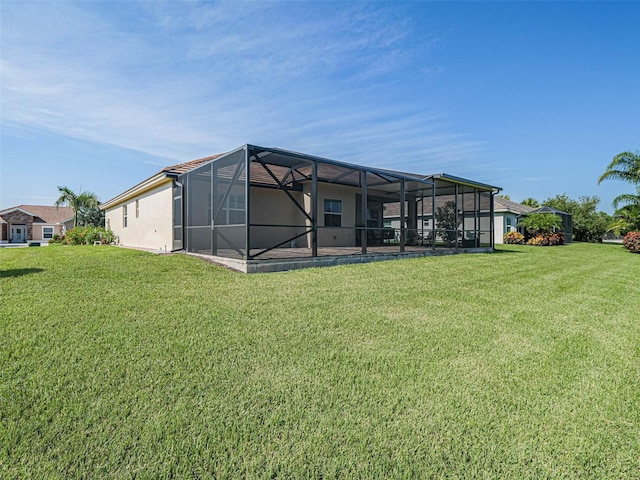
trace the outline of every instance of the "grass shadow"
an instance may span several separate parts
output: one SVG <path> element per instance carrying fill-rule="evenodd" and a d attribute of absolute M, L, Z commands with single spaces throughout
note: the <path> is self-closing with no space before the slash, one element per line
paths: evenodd
<path fill-rule="evenodd" d="M 41 268 L 17 268 L 19 269 L 0 270 L 0 278 L 17 277 L 35 273 L 39 273 L 45 270 Z"/>
<path fill-rule="evenodd" d="M 502 248 L 502 247 L 499 249 L 494 249 L 494 254 L 510 254 L 514 253 L 518 254 L 527 253 L 519 250 L 514 250 L 506 248 Z"/>

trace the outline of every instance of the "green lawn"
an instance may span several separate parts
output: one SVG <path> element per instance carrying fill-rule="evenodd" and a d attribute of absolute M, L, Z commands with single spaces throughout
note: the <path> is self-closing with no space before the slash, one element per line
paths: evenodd
<path fill-rule="evenodd" d="M 498 253 L 425 258 L 257 275 L 238 274 L 184 255 L 161 256 L 113 247 L 65 247 L 0 249 L 0 478 L 240 478 L 585 478 L 638 479 L 640 475 L 640 257 L 616 245 L 576 244 L 562 247 L 503 246 Z"/>

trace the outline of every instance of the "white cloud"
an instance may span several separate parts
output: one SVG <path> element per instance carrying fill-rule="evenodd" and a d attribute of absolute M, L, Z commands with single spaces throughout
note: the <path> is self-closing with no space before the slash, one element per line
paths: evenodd
<path fill-rule="evenodd" d="M 446 119 L 428 108 L 428 92 L 421 98 L 408 100 L 403 97 L 404 82 L 439 72 L 441 67 L 423 62 L 435 40 L 425 36 L 422 50 L 404 46 L 407 35 L 417 35 L 407 17 L 375 4 L 314 4 L 312 8 L 299 4 L 228 2 L 218 3 L 151 2 L 119 5 L 124 11 L 107 12 L 105 5 L 68 3 L 11 4 L 3 6 L 2 35 L 2 127 L 44 129 L 61 135 L 123 147 L 178 161 L 226 150 L 247 142 L 260 142 L 366 164 L 431 172 L 435 170 L 411 162 L 427 160 L 440 169 L 483 156 L 483 143 L 448 130 Z M 127 22 L 123 20 L 135 13 L 141 16 Z"/>

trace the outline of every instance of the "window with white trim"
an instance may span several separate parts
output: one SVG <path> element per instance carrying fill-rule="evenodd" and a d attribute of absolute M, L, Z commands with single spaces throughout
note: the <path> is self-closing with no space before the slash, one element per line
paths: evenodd
<path fill-rule="evenodd" d="M 342 222 L 342 200 L 326 199 L 324 201 L 324 226 L 329 227 L 340 227 Z"/>
<path fill-rule="evenodd" d="M 140 200 L 136 199 L 135 208 L 135 214 L 136 218 L 139 218 L 139 201 Z"/>
<path fill-rule="evenodd" d="M 52 239 L 54 235 L 54 227 L 50 226 L 43 226 L 42 229 L 42 238 L 45 239 Z"/>
<path fill-rule="evenodd" d="M 217 219 L 217 224 L 228 225 L 243 224 L 245 221 L 245 198 L 244 193 L 229 193 L 220 215 Z M 219 201 L 222 201 L 223 195 L 219 195 Z"/>
<path fill-rule="evenodd" d="M 505 233 L 507 233 L 515 230 L 515 228 L 513 226 L 513 220 L 511 216 L 510 215 L 506 215 L 505 218 Z"/>
<path fill-rule="evenodd" d="M 127 205 L 123 205 L 123 227 L 126 228 L 127 226 Z"/>

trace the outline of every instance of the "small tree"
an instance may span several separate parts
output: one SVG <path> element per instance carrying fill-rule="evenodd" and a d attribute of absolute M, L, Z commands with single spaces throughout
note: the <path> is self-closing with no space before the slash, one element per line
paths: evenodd
<path fill-rule="evenodd" d="M 524 227 L 531 236 L 549 234 L 554 232 L 554 230 L 559 229 L 562 225 L 562 221 L 560 217 L 551 213 L 533 213 L 525 217 L 520 220 L 519 225 Z"/>
<path fill-rule="evenodd" d="M 77 226 L 86 226 L 105 227 L 105 212 L 97 206 L 83 206 L 78 209 L 78 217 Z"/>
<path fill-rule="evenodd" d="M 562 226 L 562 219 L 557 215 L 550 213 L 534 213 L 521 219 L 519 224 L 525 228 L 528 238 L 527 244 L 531 245 L 542 246 L 560 245 L 564 243 L 564 235 L 561 233 L 554 233 L 554 231 Z"/>
<path fill-rule="evenodd" d="M 447 245 L 453 245 L 457 239 L 458 231 L 458 227 L 461 225 L 462 221 L 460 217 L 456 218 L 455 202 L 451 201 L 447 201 L 443 206 L 436 208 L 436 216 L 435 214 L 437 228 L 443 230 L 442 237 Z"/>

